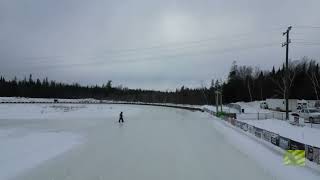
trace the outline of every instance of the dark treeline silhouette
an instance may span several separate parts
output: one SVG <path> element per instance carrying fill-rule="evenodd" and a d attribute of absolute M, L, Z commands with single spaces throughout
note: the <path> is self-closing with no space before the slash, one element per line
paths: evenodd
<path fill-rule="evenodd" d="M 208 92 L 208 88 L 199 88 L 191 89 L 182 87 L 173 92 L 169 91 L 165 92 L 161 91 L 146 90 L 138 89 L 131 89 L 120 87 L 113 87 L 110 80 L 105 84 L 101 86 L 82 86 L 76 83 L 74 84 L 67 84 L 54 81 L 50 81 L 46 78 L 42 80 L 38 79 L 33 79 L 31 74 L 28 79 L 18 80 L 16 77 L 12 80 L 6 80 L 4 77 L 0 76 L 0 96 L 7 97 L 21 97 L 44 98 L 64 98 L 68 99 L 79 98 L 91 98 L 107 100 L 138 102 L 163 103 L 192 104 L 208 104 L 207 99 L 212 97 L 205 97 Z M 211 94 L 215 92 L 211 89 Z"/>
<path fill-rule="evenodd" d="M 136 89 L 131 89 L 120 87 L 113 87 L 110 80 L 105 84 L 101 86 L 82 86 L 76 83 L 72 84 L 61 83 L 54 81 L 50 81 L 46 78 L 42 80 L 38 79 L 33 79 L 31 74 L 28 79 L 19 80 L 15 78 L 12 80 L 8 80 L 4 77 L 0 76 L 0 96 L 9 97 L 13 97 L 54 98 L 90 98 L 110 100 L 137 102 L 164 103 L 189 104 L 215 104 L 215 90 L 222 90 L 224 103 L 243 101 L 263 100 L 267 98 L 283 98 L 286 88 L 290 89 L 289 97 L 299 99 L 319 99 L 320 82 L 319 65 L 316 61 L 305 57 L 298 61 L 290 62 L 289 69 L 289 82 L 287 86 L 285 83 L 285 70 L 284 66 L 276 69 L 275 67 L 270 71 L 262 70 L 248 66 L 240 66 L 233 62 L 228 78 L 225 82 L 212 80 L 210 87 L 190 88 L 183 86 L 175 91 L 160 91 Z"/>
<path fill-rule="evenodd" d="M 248 101 L 259 100 L 263 100 L 267 98 L 284 98 L 287 87 L 290 91 L 289 98 L 300 99 L 318 100 L 319 98 L 320 83 L 319 64 L 314 60 L 304 57 L 300 60 L 289 62 L 288 83 L 285 83 L 285 66 L 279 67 L 277 70 L 274 66 L 271 71 L 263 71 L 258 68 L 253 68 L 249 66 L 238 66 L 235 61 L 232 65 L 227 82 L 222 85 L 223 93 L 225 102 Z"/>

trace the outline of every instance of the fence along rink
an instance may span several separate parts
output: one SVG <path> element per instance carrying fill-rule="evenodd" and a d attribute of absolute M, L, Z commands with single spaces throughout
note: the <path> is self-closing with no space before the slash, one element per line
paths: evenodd
<path fill-rule="evenodd" d="M 234 118 L 232 118 L 227 115 L 227 116 L 222 117 L 223 120 L 229 123 L 233 126 L 240 129 L 245 132 L 265 141 L 284 150 L 305 150 L 305 158 L 307 159 L 314 164 L 320 166 L 320 148 L 292 140 L 292 139 L 284 137 L 279 134 L 262 129 L 238 120 Z M 215 112 L 205 108 L 204 111 L 209 113 L 215 116 Z"/>
<path fill-rule="evenodd" d="M 261 120 L 272 119 L 285 120 L 285 113 L 279 112 L 262 113 L 256 112 L 258 113 L 241 113 L 237 115 L 238 119 L 247 120 Z"/>
<path fill-rule="evenodd" d="M 283 112 L 271 112 L 263 113 L 259 112 L 255 113 L 250 113 L 242 112 L 242 108 L 241 105 L 233 103 L 232 103 L 225 105 L 228 107 L 236 110 L 237 111 L 238 111 L 237 115 L 238 119 L 249 120 L 261 120 L 272 119 L 285 120 L 285 113 Z"/>

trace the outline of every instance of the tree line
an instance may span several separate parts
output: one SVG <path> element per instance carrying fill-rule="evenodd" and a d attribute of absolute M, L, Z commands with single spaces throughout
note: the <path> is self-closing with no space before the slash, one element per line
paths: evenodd
<path fill-rule="evenodd" d="M 194 88 L 194 89 L 182 87 L 173 91 L 161 91 L 137 89 L 131 89 L 121 86 L 113 87 L 111 79 L 101 86 L 96 85 L 94 86 L 82 86 L 78 83 L 70 84 L 58 82 L 51 80 L 49 82 L 48 78 L 40 79 L 34 79 L 30 73 L 29 77 L 19 80 L 16 78 L 9 80 L 2 76 L 0 76 L 0 96 L 5 97 L 19 97 L 42 98 L 64 98 L 68 99 L 91 98 L 106 100 L 108 100 L 138 102 L 163 103 L 190 104 L 207 104 L 205 96 L 209 94 L 208 89 L 198 88 Z"/>
<path fill-rule="evenodd" d="M 263 100 L 267 98 L 284 98 L 286 94 L 286 90 L 289 89 L 289 98 L 296 99 L 308 99 L 319 100 L 320 96 L 319 92 L 320 88 L 320 83 L 319 65 L 316 60 L 311 59 L 307 57 L 304 57 L 299 60 L 293 61 L 289 61 L 288 72 L 288 83 L 286 83 L 285 72 L 285 64 L 278 68 L 273 67 L 271 71 L 265 70 L 261 70 L 257 67 L 254 68 L 250 66 L 238 66 L 235 61 L 232 65 L 227 82 L 223 84 L 222 89 L 225 101 L 227 102 L 246 101 Z"/>
<path fill-rule="evenodd" d="M 91 98 L 107 100 L 158 103 L 193 104 L 215 104 L 215 90 L 222 91 L 224 103 L 243 101 L 263 100 L 267 98 L 284 98 L 287 87 L 290 90 L 289 97 L 299 99 L 320 99 L 320 84 L 319 80 L 320 76 L 319 68 L 319 64 L 314 60 L 305 57 L 298 61 L 291 61 L 289 64 L 289 83 L 285 83 L 285 69 L 284 65 L 278 68 L 273 67 L 272 70 L 262 70 L 257 67 L 238 65 L 234 61 L 232 65 L 228 77 L 227 81 L 212 80 L 209 87 L 190 88 L 183 86 L 173 91 L 161 91 L 137 89 L 131 89 L 120 86 L 114 87 L 110 79 L 107 83 L 100 86 L 82 86 L 77 83 L 71 84 L 63 83 L 54 81 L 47 78 L 43 79 L 34 79 L 30 74 L 28 80 L 26 77 L 20 81 L 16 78 L 10 80 L 0 75 L 0 96 L 7 97 L 21 97 L 44 98 L 64 98 L 68 99 L 79 98 Z"/>

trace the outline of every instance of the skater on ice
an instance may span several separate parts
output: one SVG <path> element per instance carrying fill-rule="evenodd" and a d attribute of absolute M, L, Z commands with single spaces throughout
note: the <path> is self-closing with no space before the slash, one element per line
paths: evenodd
<path fill-rule="evenodd" d="M 119 116 L 119 123 L 124 123 L 123 116 L 123 112 L 121 112 Z"/>

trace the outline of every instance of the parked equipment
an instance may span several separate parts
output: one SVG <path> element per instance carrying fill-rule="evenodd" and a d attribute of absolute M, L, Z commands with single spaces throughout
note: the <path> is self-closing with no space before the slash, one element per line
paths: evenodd
<path fill-rule="evenodd" d="M 314 123 L 320 123 L 320 110 L 315 108 L 304 108 L 306 109 L 302 109 L 299 114 L 300 117 L 305 119 L 305 122 Z"/>

